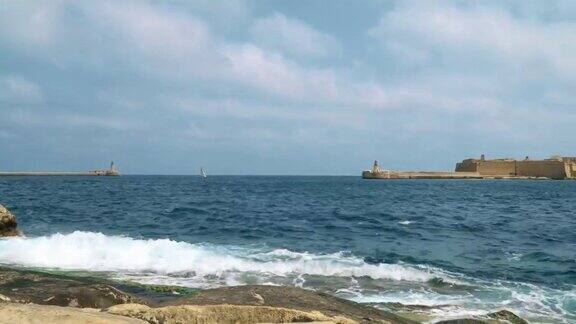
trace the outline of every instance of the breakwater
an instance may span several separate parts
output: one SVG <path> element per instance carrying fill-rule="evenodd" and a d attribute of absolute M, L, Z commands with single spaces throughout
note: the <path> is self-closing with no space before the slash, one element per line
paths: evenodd
<path fill-rule="evenodd" d="M 531 160 L 528 156 L 523 160 L 517 160 L 508 158 L 487 160 L 483 154 L 479 159 L 466 159 L 456 164 L 455 172 L 441 171 L 437 172 L 425 171 L 404 171 L 386 170 L 380 168 L 377 161 L 375 161 L 371 170 L 366 170 L 362 172 L 362 178 L 367 179 L 534 179 L 538 180 L 543 179 L 552 179 L 557 180 L 576 179 L 576 157 L 569 157 L 553 156 L 547 159 L 541 160 Z"/>
<path fill-rule="evenodd" d="M 0 176 L 119 176 L 119 172 L 108 172 L 91 171 L 87 172 L 0 172 Z"/>
<path fill-rule="evenodd" d="M 63 171 L 65 172 L 45 171 L 34 171 L 28 172 L 29 171 L 6 172 L 0 172 L 0 177 L 5 176 L 119 176 L 120 174 L 112 161 L 108 169 L 101 169 L 84 172 L 71 172 Z"/>

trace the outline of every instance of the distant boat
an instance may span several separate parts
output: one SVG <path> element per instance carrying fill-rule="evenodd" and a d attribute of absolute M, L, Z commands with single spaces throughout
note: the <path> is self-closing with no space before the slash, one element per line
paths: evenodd
<path fill-rule="evenodd" d="M 202 178 L 207 178 L 207 175 L 204 169 L 202 167 L 200 170 L 200 174 Z"/>

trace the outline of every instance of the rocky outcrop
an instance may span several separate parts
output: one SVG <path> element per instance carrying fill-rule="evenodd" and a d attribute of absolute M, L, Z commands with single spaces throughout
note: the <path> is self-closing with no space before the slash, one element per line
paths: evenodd
<path fill-rule="evenodd" d="M 286 308 L 308 312 L 317 311 L 331 317 L 339 316 L 348 318 L 358 322 L 393 323 L 418 323 L 392 313 L 332 296 L 328 294 L 306 290 L 294 287 L 274 286 L 238 286 L 204 290 L 190 296 L 174 300 L 164 305 L 244 305 L 277 307 Z"/>
<path fill-rule="evenodd" d="M 155 308 L 137 304 L 125 304 L 114 306 L 106 310 L 108 313 L 118 315 L 141 319 L 150 323 L 157 324 L 185 323 L 194 324 L 217 323 L 283 323 L 306 322 L 322 322 L 340 324 L 354 324 L 358 322 L 342 317 L 329 317 L 317 311 L 307 312 L 297 310 L 282 308 L 262 306 L 211 305 L 207 306 L 186 305 Z"/>
<path fill-rule="evenodd" d="M 480 318 L 474 319 L 458 319 L 439 321 L 434 324 L 487 324 L 498 323 L 521 324 L 528 324 L 528 322 L 510 311 L 506 310 L 501 310 L 496 312 L 490 313 Z"/>
<path fill-rule="evenodd" d="M 11 323 L 30 322 L 30 318 L 48 318 L 43 323 L 67 323 L 58 316 L 62 314 L 70 314 L 70 323 L 105 323 L 114 321 L 100 321 L 97 315 L 86 315 L 82 308 L 89 308 L 97 312 L 107 312 L 113 315 L 121 315 L 152 323 L 246 323 L 265 322 L 272 323 L 287 322 L 366 323 L 396 323 L 403 324 L 434 321 L 434 319 L 421 319 L 410 316 L 408 309 L 402 312 L 386 311 L 339 298 L 323 293 L 306 290 L 294 287 L 272 286 L 237 286 L 197 291 L 191 290 L 181 290 L 175 287 L 157 287 L 153 289 L 128 283 L 112 282 L 102 279 L 69 276 L 42 272 L 0 267 L 0 324 L 14 312 L 21 312 L 23 317 L 16 317 Z M 506 310 L 472 318 L 454 319 L 434 322 L 445 324 L 491 324 L 498 323 L 527 324 L 525 320 Z M 39 305 L 68 306 L 63 308 L 43 308 Z M 79 310 L 67 313 L 70 307 Z M 123 319 L 119 317 L 114 319 L 118 323 Z M 32 308 L 17 308 L 27 306 Z"/>
<path fill-rule="evenodd" d="M 135 303 L 148 304 L 146 300 L 136 297 L 117 288 L 105 282 L 100 282 L 82 278 L 73 278 L 65 276 L 55 275 L 32 271 L 19 270 L 4 268 L 0 267 L 0 295 L 1 295 L 13 302 L 76 307 L 87 308 L 96 308 L 100 309 L 107 308 L 114 305 L 124 303 Z"/>
<path fill-rule="evenodd" d="M 60 324 L 79 324 L 77 323 L 87 324 L 146 324 L 147 322 L 134 318 L 131 318 L 100 312 L 100 310 L 40 305 L 27 304 L 5 303 L 0 301 L 0 324 L 27 323 Z"/>
<path fill-rule="evenodd" d="M 16 218 L 10 211 L 0 204 L 0 237 L 11 236 L 18 236 L 22 233 L 17 229 L 17 225 Z"/>
<path fill-rule="evenodd" d="M 509 323 L 516 324 L 528 324 L 528 322 L 515 314 L 507 310 L 502 310 L 500 311 L 488 314 L 487 317 L 498 320 L 504 321 L 508 321 Z"/>

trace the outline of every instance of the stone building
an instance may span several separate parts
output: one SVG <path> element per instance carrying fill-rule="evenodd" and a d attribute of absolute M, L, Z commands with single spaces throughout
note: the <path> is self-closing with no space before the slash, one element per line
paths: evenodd
<path fill-rule="evenodd" d="M 554 179 L 576 179 L 576 157 L 568 157 L 554 156 L 548 159 L 538 160 L 532 160 L 527 157 L 523 160 L 507 159 L 496 159 L 488 160 L 482 155 L 480 159 L 468 159 L 456 164 L 455 172 L 476 172 L 482 176 L 505 177 L 542 177 Z"/>

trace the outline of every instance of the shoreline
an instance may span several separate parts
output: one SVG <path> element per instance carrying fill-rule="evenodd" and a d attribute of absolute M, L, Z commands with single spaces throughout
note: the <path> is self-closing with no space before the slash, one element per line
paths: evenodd
<path fill-rule="evenodd" d="M 21 320 L 42 316 L 49 324 L 52 317 L 57 324 L 63 316 L 87 323 L 117 322 L 122 323 L 259 323 L 316 322 L 349 324 L 354 323 L 390 323 L 409 324 L 427 322 L 448 324 L 453 323 L 505 323 L 523 324 L 528 322 L 508 311 L 502 310 L 480 316 L 445 320 L 436 320 L 422 317 L 416 306 L 412 306 L 413 312 L 394 313 L 343 299 L 324 293 L 294 287 L 282 286 L 254 285 L 234 286 L 202 290 L 171 286 L 157 286 L 113 281 L 103 278 L 83 277 L 61 274 L 51 274 L 37 269 L 33 270 L 0 266 L 0 323 L 5 323 L 1 318 L 17 318 Z"/>
<path fill-rule="evenodd" d="M 63 317 L 86 323 L 106 323 L 106 317 L 112 321 L 122 321 L 122 318 L 112 318 L 108 315 L 120 315 L 150 323 L 241 323 L 318 322 L 350 324 L 371 322 L 408 324 L 424 322 L 445 323 L 458 323 L 464 319 L 467 323 L 510 323 L 523 324 L 527 322 L 507 310 L 484 314 L 468 318 L 458 318 L 446 320 L 424 315 L 419 309 L 431 307 L 402 305 L 397 311 L 389 311 L 358 303 L 321 292 L 289 286 L 267 285 L 243 285 L 201 290 L 172 286 L 158 286 L 127 281 L 115 281 L 91 272 L 86 276 L 67 272 L 51 273 L 49 269 L 35 268 L 9 267 L 0 264 L 0 324 L 3 318 L 9 318 L 11 322 L 29 322 L 38 317 L 46 319 L 45 323 L 59 323 Z M 21 236 L 15 216 L 0 204 L 0 236 Z M 0 240 L 20 240 L 12 237 L 0 237 Z M 88 309 L 88 313 L 77 309 Z"/>
<path fill-rule="evenodd" d="M 114 176 L 119 176 L 119 173 L 110 174 L 93 171 L 91 172 L 0 172 L 0 177 L 14 177 L 21 176 L 25 177 L 34 176 L 45 176 L 49 177 L 58 176 L 96 176 L 98 177 L 103 176 L 107 177 Z"/>

